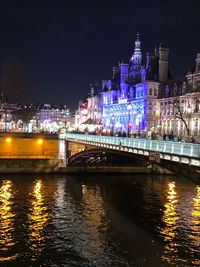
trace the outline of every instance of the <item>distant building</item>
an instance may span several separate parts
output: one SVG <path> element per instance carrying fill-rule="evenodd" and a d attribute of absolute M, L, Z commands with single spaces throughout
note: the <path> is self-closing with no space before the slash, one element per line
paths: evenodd
<path fill-rule="evenodd" d="M 76 110 L 75 117 L 75 124 L 77 129 L 81 127 L 80 126 L 88 122 L 90 122 L 90 124 L 96 125 L 100 125 L 101 119 L 101 105 L 100 88 L 100 84 L 98 83 L 94 85 L 92 83 L 90 86 L 90 93 L 89 91 L 88 97 L 86 97 L 84 101 L 79 101 L 78 109 Z"/>
<path fill-rule="evenodd" d="M 70 113 L 70 110 L 65 106 L 67 105 L 58 105 L 44 104 L 38 108 L 39 112 L 39 118 L 38 118 L 40 126 L 40 130 L 50 132 L 57 132 L 60 128 L 65 127 L 69 127 L 73 122 L 72 117 Z"/>

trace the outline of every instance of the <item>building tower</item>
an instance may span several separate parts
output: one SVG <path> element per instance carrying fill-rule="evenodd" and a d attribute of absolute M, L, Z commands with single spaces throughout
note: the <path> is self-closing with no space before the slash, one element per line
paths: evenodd
<path fill-rule="evenodd" d="M 141 67 L 142 59 L 141 47 L 141 43 L 139 37 L 139 33 L 137 33 L 137 37 L 135 42 L 135 46 L 133 55 L 131 59 L 131 61 L 133 64 L 134 66 L 135 64 L 135 68 L 138 69 Z"/>
<path fill-rule="evenodd" d="M 159 72 L 158 74 L 159 78 L 159 82 L 166 82 L 168 78 L 168 59 L 169 49 L 167 48 L 162 48 L 160 45 L 159 49 L 158 54 L 159 52 Z"/>
<path fill-rule="evenodd" d="M 196 67 L 195 72 L 198 73 L 200 72 L 200 53 L 197 54 L 196 63 Z"/>

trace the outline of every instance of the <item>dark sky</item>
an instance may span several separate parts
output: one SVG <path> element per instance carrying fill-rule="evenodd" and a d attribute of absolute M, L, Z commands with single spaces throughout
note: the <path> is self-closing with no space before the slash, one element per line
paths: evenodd
<path fill-rule="evenodd" d="M 7 0 L 2 0 L 0 6 L 0 65 L 8 56 L 18 60 L 22 66 L 32 92 L 31 102 L 56 103 L 66 104 L 70 107 L 77 107 L 78 99 L 84 99 L 89 90 L 89 84 L 96 80 L 107 79 L 111 77 L 112 67 L 122 59 L 126 60 L 132 56 L 137 31 L 140 33 L 142 43 L 143 59 L 145 59 L 146 52 L 153 50 L 155 45 L 159 46 L 161 41 L 163 47 L 169 47 L 170 51 L 169 65 L 172 73 L 179 76 L 186 74 L 189 69 L 193 67 L 197 53 L 200 52 L 200 0 L 156 0 L 106 1 L 46 0 L 35 1 L 29 0 L 17 0 L 13 1 Z"/>

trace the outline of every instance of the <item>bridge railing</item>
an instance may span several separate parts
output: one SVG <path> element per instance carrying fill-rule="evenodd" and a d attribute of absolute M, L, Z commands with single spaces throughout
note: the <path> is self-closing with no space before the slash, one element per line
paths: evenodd
<path fill-rule="evenodd" d="M 134 138 L 116 137 L 104 136 L 92 135 L 78 134 L 66 133 L 66 138 L 95 142 L 102 143 L 117 145 L 120 145 L 133 148 L 149 150 L 160 152 L 186 156 L 199 158 L 200 156 L 200 144 L 184 143 L 180 142 L 162 141 L 154 140 L 142 139 Z"/>

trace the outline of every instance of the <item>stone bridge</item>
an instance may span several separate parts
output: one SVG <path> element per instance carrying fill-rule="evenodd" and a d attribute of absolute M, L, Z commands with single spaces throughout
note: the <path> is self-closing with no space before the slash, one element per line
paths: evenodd
<path fill-rule="evenodd" d="M 96 166 L 110 164 L 110 165 L 122 163 L 127 165 L 142 166 L 146 166 L 150 163 L 152 163 L 187 177 L 192 175 L 196 180 L 200 180 L 200 144 L 195 144 L 178 142 L 162 141 L 132 138 L 101 136 L 78 134 L 72 134 L 68 133 L 64 135 L 67 142 L 67 153 L 66 157 L 67 159 L 66 164 L 73 166 Z"/>

